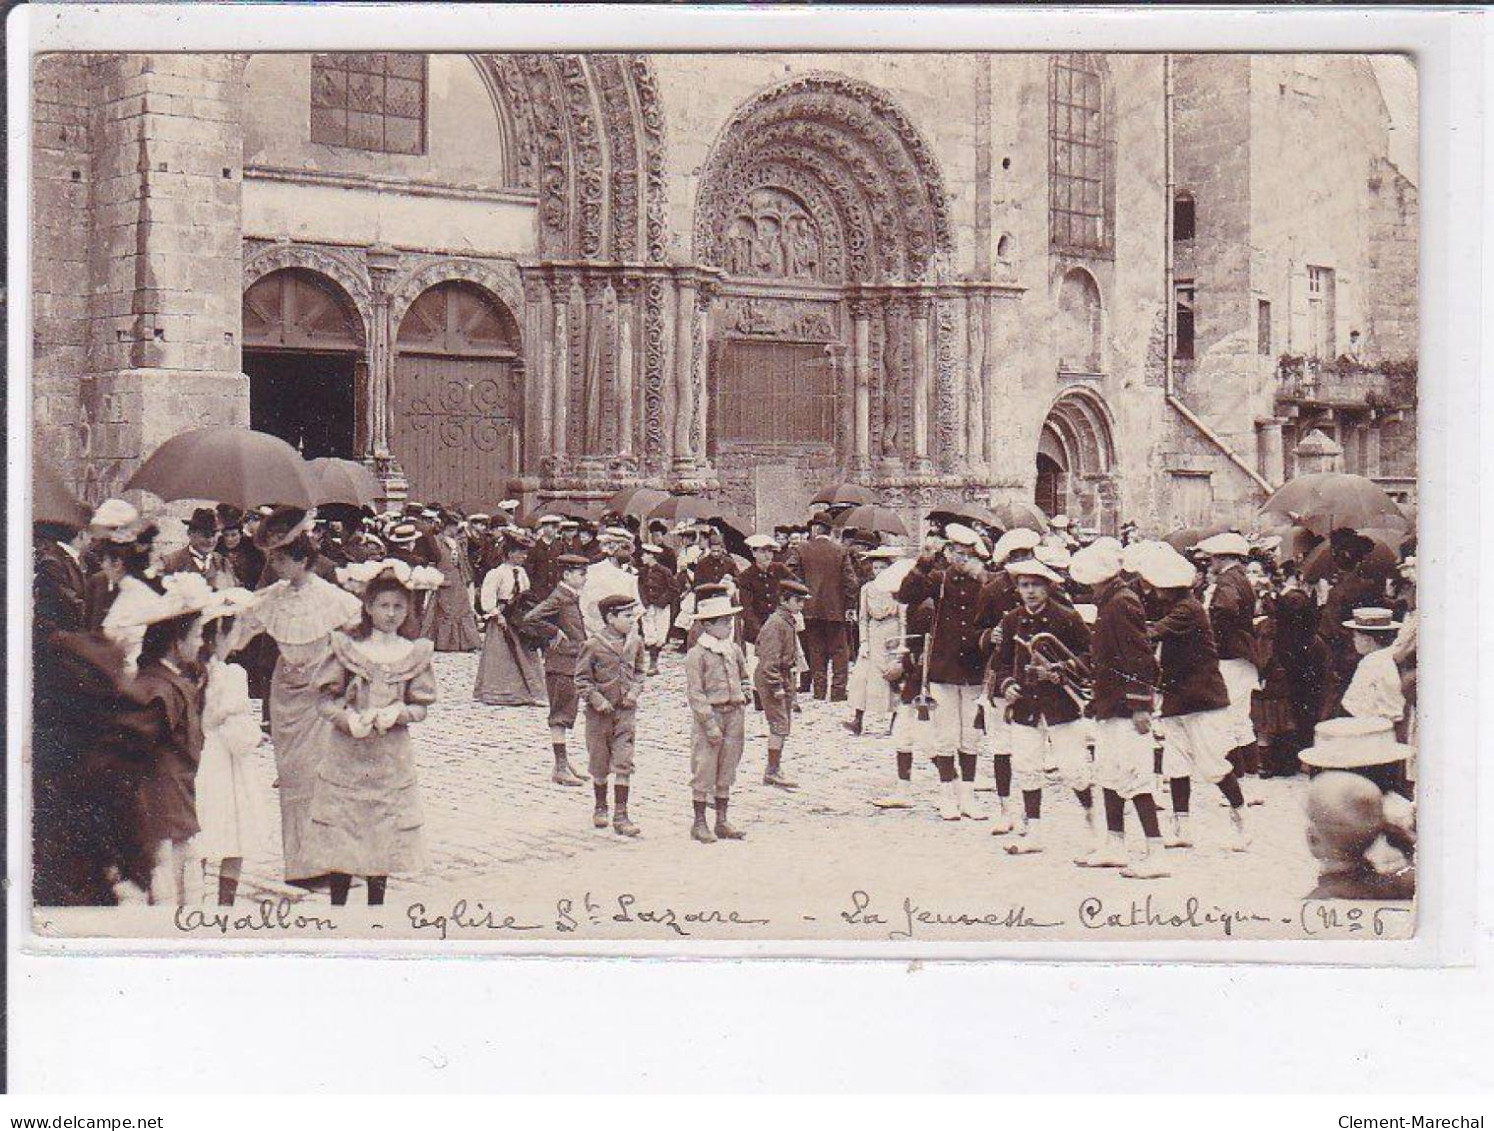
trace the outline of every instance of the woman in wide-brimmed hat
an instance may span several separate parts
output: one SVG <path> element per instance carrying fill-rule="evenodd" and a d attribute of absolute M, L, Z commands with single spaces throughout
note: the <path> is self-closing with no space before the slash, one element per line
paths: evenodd
<path fill-rule="evenodd" d="M 318 552 L 308 533 L 314 520 L 305 509 L 279 506 L 259 524 L 254 541 L 268 556 L 268 566 L 279 580 L 262 591 L 259 602 L 243 616 L 245 636 L 263 632 L 280 649 L 269 688 L 269 720 L 277 767 L 285 879 L 307 887 L 322 874 L 307 857 L 304 846 L 317 767 L 330 741 L 330 724 L 319 715 L 314 675 L 329 653 L 331 632 L 357 622 L 362 608 L 357 598 L 312 572 Z"/>
<path fill-rule="evenodd" d="M 431 639 L 439 652 L 474 652 L 482 645 L 471 597 L 472 572 L 466 548 L 459 539 L 457 533 L 459 522 L 453 513 L 442 511 L 436 521 L 438 532 L 433 539 L 436 555 L 433 565 L 443 574 L 444 584 L 427 598 L 421 635 Z"/>

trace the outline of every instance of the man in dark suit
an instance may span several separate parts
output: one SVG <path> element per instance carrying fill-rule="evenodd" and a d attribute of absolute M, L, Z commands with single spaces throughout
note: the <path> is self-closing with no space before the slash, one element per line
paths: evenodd
<path fill-rule="evenodd" d="M 224 557 L 216 549 L 219 532 L 217 513 L 211 508 L 197 508 L 187 523 L 188 546 L 162 559 L 160 574 L 164 577 L 175 573 L 195 572 L 201 575 L 215 588 L 233 587 L 236 582 L 231 568 Z"/>
<path fill-rule="evenodd" d="M 63 524 L 39 522 L 34 525 L 35 562 L 33 584 L 34 606 L 34 628 L 37 640 L 55 631 L 74 632 L 83 630 L 86 610 L 86 581 L 81 562 L 89 537 L 87 531 Z"/>
<path fill-rule="evenodd" d="M 829 695 L 832 702 L 846 701 L 849 674 L 848 619 L 855 615 L 859 586 L 852 560 L 845 547 L 830 537 L 831 524 L 828 516 L 822 513 L 814 516 L 810 524 L 811 537 L 790 553 L 786 563 L 790 573 L 800 578 L 812 590 L 804 610 L 805 627 L 803 640 L 814 699 L 826 699 L 826 668 L 831 668 Z"/>

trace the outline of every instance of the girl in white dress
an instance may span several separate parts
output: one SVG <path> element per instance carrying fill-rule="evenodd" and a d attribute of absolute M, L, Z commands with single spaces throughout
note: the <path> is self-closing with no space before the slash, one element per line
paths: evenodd
<path fill-rule="evenodd" d="M 256 595 L 240 587 L 219 591 L 204 617 L 204 648 L 207 673 L 203 712 L 203 751 L 196 778 L 197 815 L 200 828 L 197 847 L 205 870 L 216 863 L 218 878 L 218 905 L 233 906 L 247 850 L 268 840 L 268 828 L 264 803 L 250 781 L 247 760 L 263 738 L 258 717 L 251 704 L 245 668 L 227 661 L 227 657 L 242 646 L 243 639 L 235 618 L 256 603 Z"/>

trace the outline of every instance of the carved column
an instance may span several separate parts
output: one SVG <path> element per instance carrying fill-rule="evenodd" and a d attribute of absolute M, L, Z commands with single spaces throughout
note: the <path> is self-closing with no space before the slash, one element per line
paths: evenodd
<path fill-rule="evenodd" d="M 617 283 L 616 360 L 615 372 L 617 435 L 616 453 L 619 463 L 629 468 L 635 465 L 635 439 L 634 322 L 636 315 L 637 279 L 622 279 Z"/>
<path fill-rule="evenodd" d="M 908 327 L 906 298 L 894 297 L 883 300 L 881 314 L 883 337 L 880 382 L 880 439 L 877 466 L 878 475 L 892 477 L 902 474 L 904 466 L 903 453 L 909 446 L 904 409 L 904 401 L 910 376 L 905 365 L 905 335 Z"/>
<path fill-rule="evenodd" d="M 965 426 L 962 437 L 962 447 L 970 472 L 983 478 L 988 472 L 985 417 L 987 408 L 985 374 L 986 334 L 985 319 L 986 297 L 973 292 L 966 297 L 966 317 L 968 352 L 964 372 L 966 376 L 961 396 L 966 408 Z"/>
<path fill-rule="evenodd" d="M 707 438 L 709 403 L 708 373 L 711 305 L 715 295 L 715 288 L 703 284 L 696 289 L 697 314 L 694 327 L 691 348 L 692 376 L 695 402 L 694 410 L 693 446 L 698 470 L 705 473 L 710 471 Z"/>
<path fill-rule="evenodd" d="M 549 457 L 553 468 L 560 469 L 566 464 L 567 455 L 570 367 L 570 312 L 569 289 L 563 280 L 557 280 L 557 286 L 552 295 L 553 315 L 553 329 L 551 337 L 551 369 L 549 386 L 552 397 L 551 408 L 551 429 Z"/>
<path fill-rule="evenodd" d="M 695 279 L 683 278 L 678 282 L 674 343 L 674 372 L 673 467 L 680 472 L 694 470 L 695 462 L 694 431 L 695 397 L 693 351 L 697 288 Z"/>
<path fill-rule="evenodd" d="M 853 472 L 864 475 L 870 467 L 871 302 L 863 298 L 851 299 L 849 306 L 852 322 L 854 350 L 853 368 L 854 400 L 853 433 L 854 437 Z"/>
<path fill-rule="evenodd" d="M 389 406 L 392 388 L 394 356 L 394 329 L 391 324 L 391 287 L 399 262 L 398 253 L 389 248 L 374 246 L 365 254 L 372 284 L 372 316 L 367 345 L 369 390 L 365 431 L 368 443 L 364 455 L 376 460 L 389 458 Z"/>
<path fill-rule="evenodd" d="M 525 464 L 527 468 L 538 467 L 551 450 L 551 413 L 552 401 L 550 359 L 550 333 L 553 327 L 549 289 L 544 280 L 538 276 L 526 274 L 523 280 L 525 300 L 525 337 L 526 371 L 534 385 L 525 389 L 526 414 L 529 418 L 526 433 L 533 437 Z"/>
<path fill-rule="evenodd" d="M 599 472 L 605 465 L 602 437 L 605 406 L 604 299 L 606 278 L 586 278 L 582 290 L 584 305 L 579 308 L 583 319 L 580 334 L 583 345 L 581 381 L 580 463 L 587 472 Z"/>
<path fill-rule="evenodd" d="M 912 408 L 912 444 L 913 470 L 920 473 L 932 471 L 932 464 L 929 457 L 929 408 L 931 382 L 929 340 L 931 300 L 926 296 L 915 296 L 911 304 Z"/>

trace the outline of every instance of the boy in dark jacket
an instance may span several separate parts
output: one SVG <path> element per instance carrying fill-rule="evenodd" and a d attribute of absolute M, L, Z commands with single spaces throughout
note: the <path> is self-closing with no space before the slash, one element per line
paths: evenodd
<path fill-rule="evenodd" d="M 1239 781 L 1228 757 L 1231 749 L 1229 694 L 1219 668 L 1217 648 L 1207 612 L 1192 592 L 1195 569 L 1174 550 L 1160 548 L 1137 563 L 1141 580 L 1155 592 L 1159 606 L 1165 610 L 1151 629 L 1150 636 L 1160 643 L 1161 730 L 1164 742 L 1163 775 L 1168 779 L 1173 801 L 1173 835 L 1166 839 L 1166 847 L 1191 848 L 1188 832 L 1191 777 L 1194 773 L 1217 785 L 1229 803 L 1233 831 L 1232 850 L 1243 851 L 1250 844 L 1244 828 L 1244 801 Z"/>
<path fill-rule="evenodd" d="M 1089 632 L 1079 614 L 1050 600 L 1050 591 L 1063 582 L 1061 576 L 1039 561 L 1027 560 L 1006 567 L 1016 581 L 1021 604 L 1003 616 L 991 668 L 990 700 L 1005 700 L 1014 779 L 1023 796 L 1024 816 L 1019 840 L 1006 847 L 1010 855 L 1042 852 L 1040 825 L 1043 780 L 1049 746 L 1064 779 L 1083 809 L 1093 837 L 1092 796 L 1087 734 L 1081 715 L 1082 702 L 1073 684 L 1088 674 Z"/>
<path fill-rule="evenodd" d="M 1117 867 L 1128 878 L 1157 878 L 1167 874 L 1161 863 L 1163 847 L 1153 785 L 1152 715 L 1158 666 L 1147 633 L 1146 613 L 1139 595 L 1121 578 L 1122 558 L 1118 542 L 1098 541 L 1073 554 L 1069 574 L 1079 584 L 1092 587 L 1097 611 L 1090 643 L 1090 668 L 1093 678 L 1090 711 L 1095 721 L 1095 779 L 1102 789 L 1107 833 L 1105 845 L 1074 861 L 1082 867 Z M 1125 848 L 1124 807 L 1127 799 L 1133 803 L 1144 834 L 1144 846 L 1138 858 L 1128 863 Z"/>
<path fill-rule="evenodd" d="M 925 638 L 933 623 L 933 604 L 926 600 L 908 609 L 905 624 L 907 632 L 899 662 L 901 672 L 897 684 L 900 703 L 891 722 L 896 764 L 896 781 L 892 792 L 871 802 L 876 808 L 905 809 L 912 807 L 911 772 L 916 753 L 932 754 L 930 720 L 920 720 L 915 702 L 923 692 L 923 652 Z"/>
<path fill-rule="evenodd" d="M 791 790 L 799 785 L 782 773 L 781 764 L 783 749 L 791 730 L 794 696 L 797 686 L 795 667 L 797 655 L 797 618 L 810 594 L 808 587 L 789 579 L 778 584 L 779 604 L 757 634 L 754 686 L 767 720 L 769 729 L 767 764 L 763 784 Z"/>
<path fill-rule="evenodd" d="M 615 813 L 611 824 L 617 834 L 635 838 L 641 830 L 629 820 L 628 803 L 633 763 L 636 711 L 644 669 L 643 642 L 634 627 L 639 612 L 637 603 L 625 595 L 608 595 L 597 604 L 604 627 L 588 639 L 576 661 L 574 680 L 577 698 L 586 704 L 586 741 L 595 797 L 594 828 L 608 827 L 608 776 L 615 780 Z"/>
<path fill-rule="evenodd" d="M 980 645 L 981 630 L 973 615 L 985 580 L 984 561 L 987 547 L 973 530 L 957 523 L 946 527 L 947 542 L 941 553 L 928 548 L 917 560 L 897 590 L 896 599 L 910 606 L 932 598 L 934 605 L 934 623 L 929 634 L 928 693 L 934 701 L 932 717 L 935 765 L 941 781 L 940 815 L 947 820 L 987 820 L 987 814 L 977 806 L 974 789 L 980 740 L 974 725 L 984 687 L 985 664 Z M 956 780 L 956 757 L 960 774 Z"/>
<path fill-rule="evenodd" d="M 674 569 L 665 559 L 665 548 L 651 541 L 641 545 L 642 560 L 638 575 L 638 586 L 643 608 L 640 624 L 641 636 L 648 658 L 647 676 L 657 675 L 659 656 L 667 641 L 673 618 L 673 607 L 679 596 L 677 576 Z"/>
<path fill-rule="evenodd" d="M 587 779 L 574 771 L 568 762 L 567 737 L 577 719 L 578 703 L 574 677 L 577 659 L 587 639 L 579 599 L 589 561 L 580 555 L 564 554 L 559 557 L 560 579 L 553 591 L 526 614 L 523 623 L 546 633 L 551 640 L 545 655 L 546 688 L 549 702 L 549 721 L 554 759 L 553 782 L 568 787 L 578 787 Z"/>

